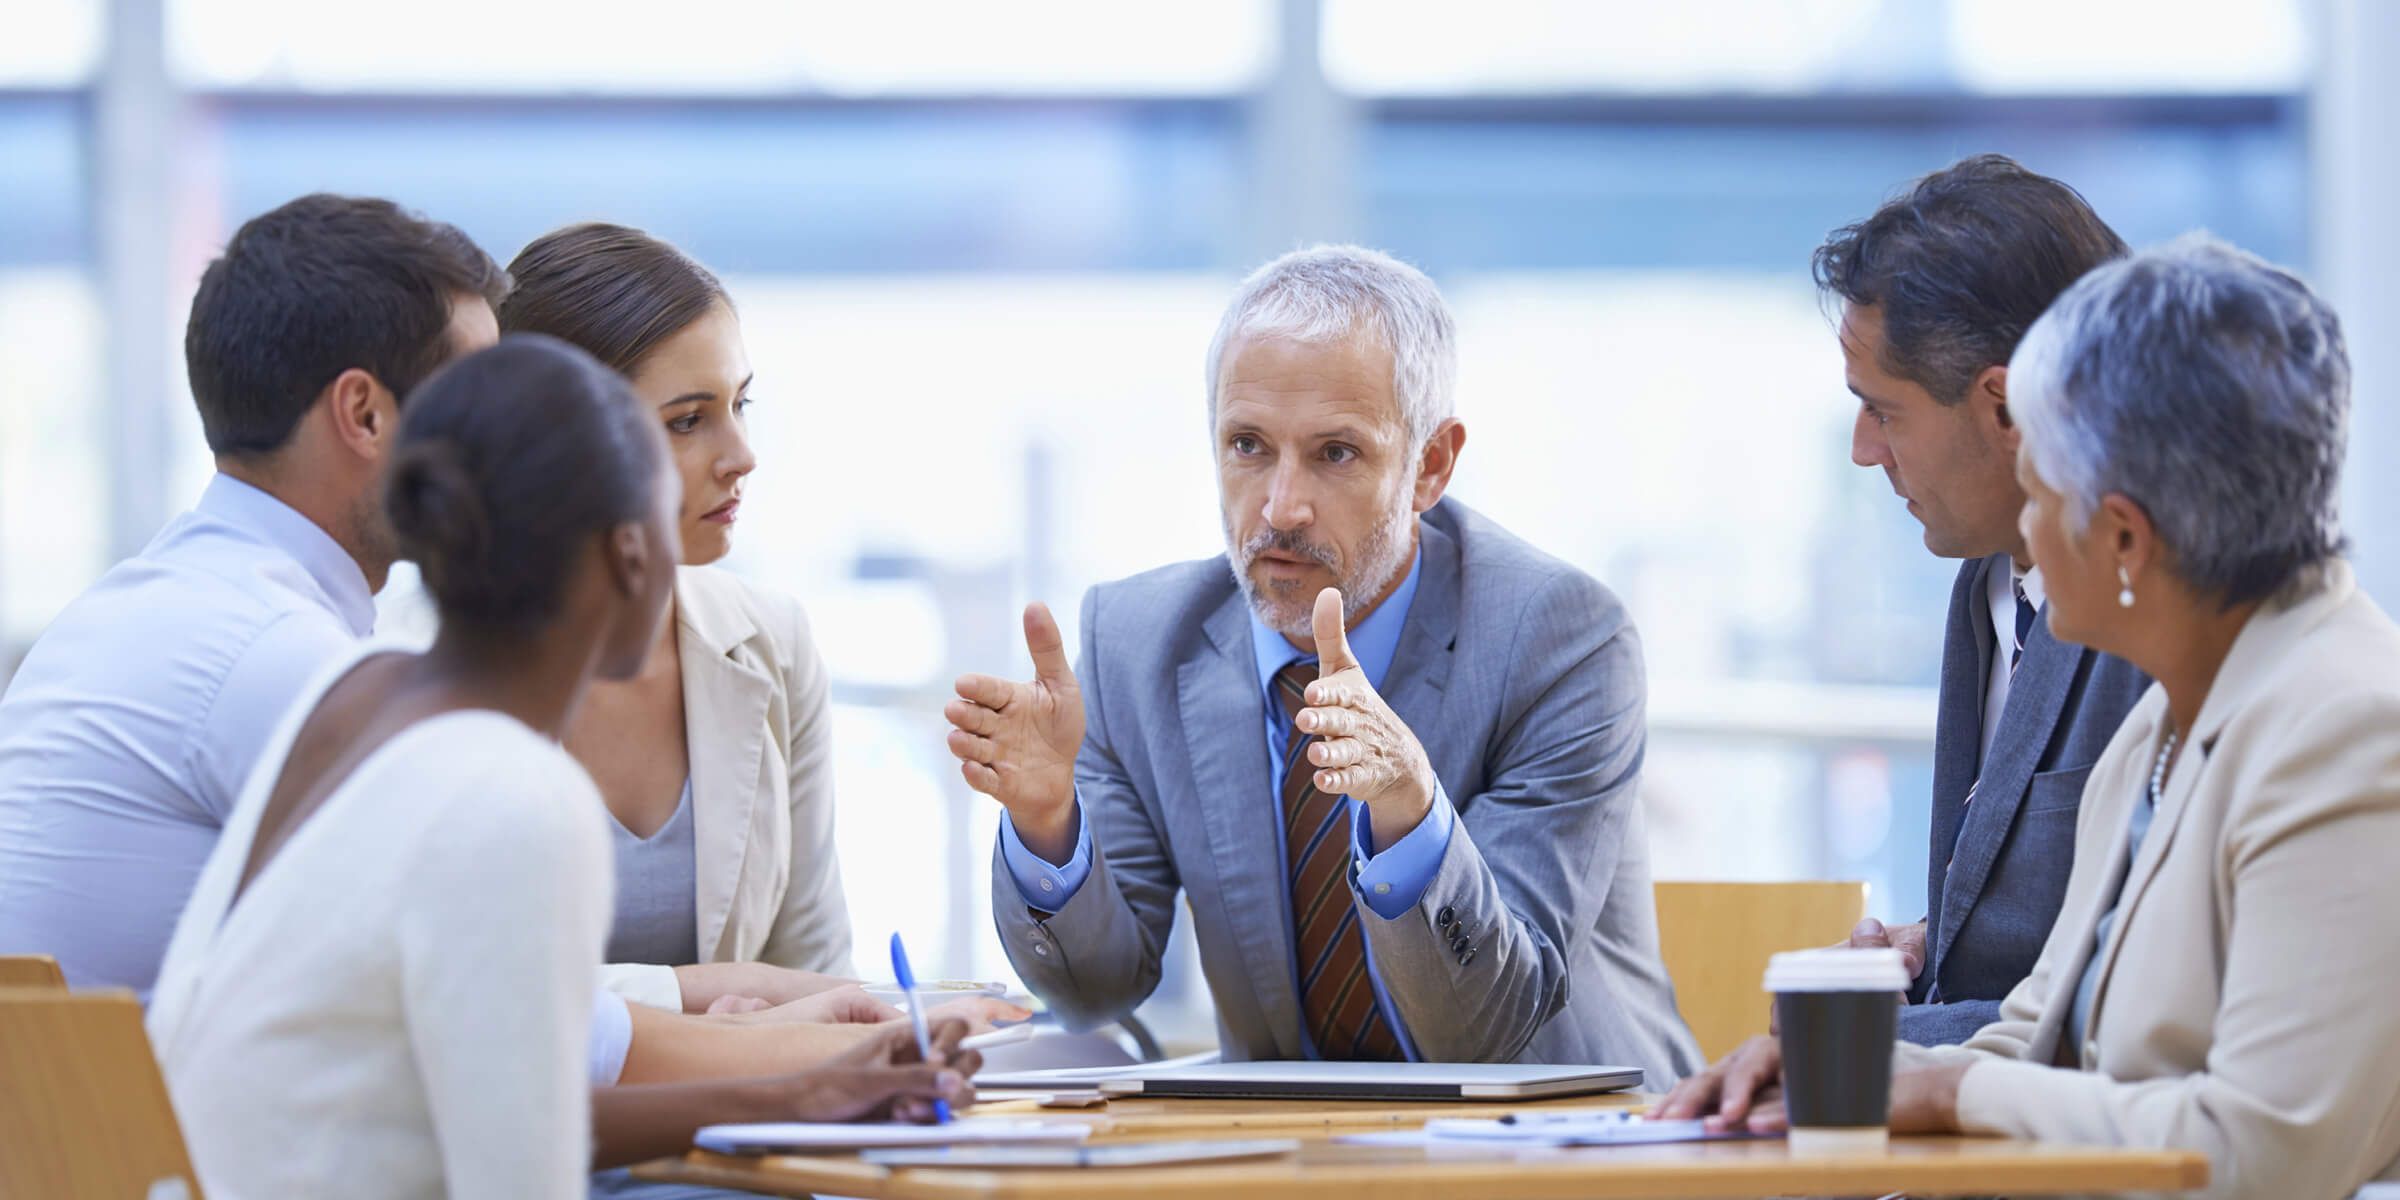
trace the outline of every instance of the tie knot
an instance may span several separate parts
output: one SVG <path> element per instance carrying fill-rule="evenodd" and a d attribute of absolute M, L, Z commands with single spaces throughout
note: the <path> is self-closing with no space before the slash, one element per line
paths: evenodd
<path fill-rule="evenodd" d="M 1300 710 L 1307 706 L 1305 697 L 1307 685 L 1318 676 L 1318 664 L 1314 658 L 1300 658 L 1279 670 L 1274 677 L 1274 690 L 1288 720 L 1295 720 Z"/>

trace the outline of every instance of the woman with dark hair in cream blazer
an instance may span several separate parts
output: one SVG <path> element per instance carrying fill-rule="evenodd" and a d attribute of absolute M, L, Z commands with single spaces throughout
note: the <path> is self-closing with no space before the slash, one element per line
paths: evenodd
<path fill-rule="evenodd" d="M 828 677 L 799 604 L 708 565 L 727 554 L 746 478 L 756 464 L 744 428 L 751 374 L 737 317 L 718 279 L 677 249 L 629 228 L 592 224 L 565 228 L 530 243 L 509 266 L 515 288 L 499 310 L 504 332 L 543 332 L 579 346 L 631 380 L 636 395 L 658 413 L 684 486 L 680 525 L 684 556 L 668 621 L 638 677 L 595 687 L 568 733 L 565 746 L 593 775 L 611 815 L 618 884 L 606 982 L 629 999 L 699 1013 L 732 996 L 780 1003 L 823 992 L 830 1016 L 851 1015 L 864 997 L 831 992 L 851 970 L 850 922 L 835 853 Z"/>
<path fill-rule="evenodd" d="M 2032 974 L 2005 999 L 1999 1018 L 1960 1048 L 1900 1048 L 1893 1083 L 1893 1129 L 1990 1133 L 2053 1141 L 2198 1149 L 2211 1159 L 2210 1195 L 2336 1198 L 2400 1173 L 2400 942 L 2388 929 L 2400 905 L 2400 630 L 2357 586 L 2340 553 L 2336 500 L 2348 405 L 2349 367 L 2336 318 L 2298 279 L 2201 235 L 2098 269 L 2073 286 L 2029 332 L 2012 360 L 2008 385 L 2028 503 L 2020 520 L 2048 586 L 2053 632 L 2126 658 L 2158 681 L 2114 737 L 2087 784 L 2065 904 Z M 1762 1038 L 1676 1090 L 1661 1112 L 1780 1127 L 1776 1043 Z"/>

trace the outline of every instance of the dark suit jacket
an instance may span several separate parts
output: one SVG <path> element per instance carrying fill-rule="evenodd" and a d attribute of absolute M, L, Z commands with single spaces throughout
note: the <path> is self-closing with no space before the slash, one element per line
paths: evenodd
<path fill-rule="evenodd" d="M 1983 708 L 1992 669 L 2008 670 L 2006 659 L 1994 663 L 1994 635 L 1986 589 L 1990 571 L 2008 571 L 2006 554 L 1963 563 L 1953 590 L 1946 629 L 1936 733 L 1927 916 L 1927 964 L 1900 1015 L 1902 1039 L 1928 1046 L 1961 1042 L 1998 1016 L 1999 1003 L 2031 970 L 2059 913 L 2070 871 L 2082 792 L 2092 767 L 2150 681 L 2133 665 L 2051 636 L 2045 614 L 2029 632 L 1988 762 L 1980 764 Z M 1980 773 L 1982 781 L 1971 807 L 1965 802 Z"/>

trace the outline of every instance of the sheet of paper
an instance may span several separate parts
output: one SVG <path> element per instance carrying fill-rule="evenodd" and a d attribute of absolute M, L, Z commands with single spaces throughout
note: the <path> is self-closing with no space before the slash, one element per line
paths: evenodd
<path fill-rule="evenodd" d="M 695 1137 L 695 1145 L 717 1153 L 744 1154 L 848 1150 L 865 1148 L 1035 1142 L 1072 1142 L 1087 1138 L 1093 1126 L 1087 1122 L 968 1117 L 942 1124 L 834 1124 L 778 1123 L 716 1125 L 701 1129 Z"/>

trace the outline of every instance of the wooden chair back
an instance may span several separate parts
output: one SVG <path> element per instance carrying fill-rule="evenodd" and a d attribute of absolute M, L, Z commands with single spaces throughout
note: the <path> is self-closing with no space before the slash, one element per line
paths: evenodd
<path fill-rule="evenodd" d="M 62 989 L 66 986 L 63 973 L 55 959 L 46 955 L 0 955 L 0 988 L 32 987 Z"/>
<path fill-rule="evenodd" d="M 1681 1013 L 1708 1061 L 1714 1063 L 1749 1038 L 1769 1031 L 1770 1002 L 1761 985 L 1767 960 L 1775 952 L 1839 944 L 1865 915 L 1867 895 L 1864 882 L 1807 881 L 1780 883 L 1661 882 L 1654 885 L 1661 949 Z"/>
<path fill-rule="evenodd" d="M 89 1197 L 95 1200 L 161 1200 L 202 1195 L 175 1113 L 143 1027 L 143 1012 L 131 994 L 116 990 L 73 993 L 54 988 L 0 988 L 0 1160 L 0 1197 Z"/>

